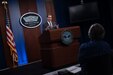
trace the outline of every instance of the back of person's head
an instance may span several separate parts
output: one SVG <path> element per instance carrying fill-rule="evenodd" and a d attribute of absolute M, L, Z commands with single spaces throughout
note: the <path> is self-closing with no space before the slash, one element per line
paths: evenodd
<path fill-rule="evenodd" d="M 89 29 L 88 34 L 89 38 L 92 40 L 96 40 L 103 39 L 105 34 L 105 32 L 104 28 L 101 24 L 97 23 L 93 24 L 92 24 Z"/>

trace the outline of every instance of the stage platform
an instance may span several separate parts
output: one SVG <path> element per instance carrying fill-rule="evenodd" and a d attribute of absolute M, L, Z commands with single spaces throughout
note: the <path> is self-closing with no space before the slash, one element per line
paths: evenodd
<path fill-rule="evenodd" d="M 11 74 L 12 75 L 55 75 L 51 73 L 56 72 L 63 70 L 68 67 L 72 66 L 73 64 L 63 66 L 63 67 L 58 68 L 54 69 L 52 68 L 48 68 L 44 67 L 41 61 L 36 61 L 25 65 L 21 65 L 17 67 L 13 68 L 9 68 L 1 69 L 0 71 L 0 75 L 7 75 Z"/>

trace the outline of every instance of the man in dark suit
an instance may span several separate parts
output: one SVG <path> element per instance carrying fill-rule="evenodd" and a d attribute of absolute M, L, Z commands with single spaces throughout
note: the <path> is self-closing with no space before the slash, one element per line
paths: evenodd
<path fill-rule="evenodd" d="M 47 21 L 44 25 L 44 30 L 48 30 L 55 29 L 59 28 L 57 24 L 56 26 L 56 23 L 52 21 L 52 15 L 48 15 L 47 17 Z"/>
<path fill-rule="evenodd" d="M 112 58 L 112 51 L 110 46 L 107 42 L 103 40 L 105 33 L 104 27 L 100 24 L 98 23 L 94 23 L 96 24 L 91 25 L 90 29 L 89 27 L 88 35 L 90 39 L 90 41 L 86 42 L 82 44 L 81 44 L 80 48 L 79 57 L 79 62 L 82 69 L 81 75 L 111 75 L 112 62 L 110 61 L 112 61 L 111 56 Z"/>

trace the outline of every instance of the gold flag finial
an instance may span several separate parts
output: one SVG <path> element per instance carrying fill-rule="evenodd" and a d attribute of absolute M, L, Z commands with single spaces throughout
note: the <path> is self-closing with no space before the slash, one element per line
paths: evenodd
<path fill-rule="evenodd" d="M 2 1 L 2 5 L 3 3 L 4 5 L 9 3 L 6 2 L 8 1 L 3 0 L 5 1 Z"/>
<path fill-rule="evenodd" d="M 3 4 L 5 9 L 7 9 L 6 6 L 7 3 L 8 5 L 7 1 L 3 0 L 5 1 L 2 1 L 2 5 Z"/>

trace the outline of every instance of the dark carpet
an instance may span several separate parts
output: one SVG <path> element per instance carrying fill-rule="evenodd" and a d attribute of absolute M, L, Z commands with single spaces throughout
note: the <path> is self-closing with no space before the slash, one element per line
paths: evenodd
<path fill-rule="evenodd" d="M 36 62 L 34 63 L 33 63 L 25 65 L 20 66 L 13 68 L 8 68 L 1 70 L 0 71 L 0 75 L 42 75 L 51 71 L 53 70 L 49 69 L 48 69 L 44 67 L 43 66 L 41 62 Z"/>

